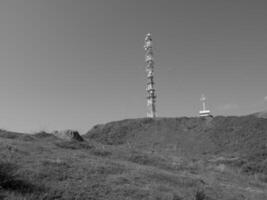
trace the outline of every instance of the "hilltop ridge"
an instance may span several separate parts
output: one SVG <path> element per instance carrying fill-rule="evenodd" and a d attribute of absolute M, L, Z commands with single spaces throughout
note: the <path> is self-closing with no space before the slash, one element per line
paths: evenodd
<path fill-rule="evenodd" d="M 247 153 L 253 149 L 257 148 L 260 149 L 265 147 L 267 143 L 267 119 L 255 117 L 251 115 L 238 117 L 234 116 L 229 117 L 219 116 L 212 118 L 185 117 L 177 118 L 163 118 L 151 119 L 147 118 L 139 119 L 130 119 L 108 123 L 104 125 L 95 125 L 84 137 L 98 142 L 103 144 L 118 145 L 132 144 L 140 148 L 154 148 L 154 150 L 169 151 L 172 146 L 173 153 L 178 151 L 197 155 L 201 154 L 227 152 L 232 153 L 236 152 L 241 153 Z"/>

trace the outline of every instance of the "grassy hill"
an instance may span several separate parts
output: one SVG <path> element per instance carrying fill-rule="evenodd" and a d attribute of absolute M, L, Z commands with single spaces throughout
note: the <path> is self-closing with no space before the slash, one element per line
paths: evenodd
<path fill-rule="evenodd" d="M 44 132 L 32 135 L 0 131 L 0 199 L 25 200 L 41 199 L 46 200 L 58 199 L 97 200 L 126 200 L 220 200 L 263 200 L 267 199 L 267 119 L 251 116 L 240 117 L 188 118 L 129 119 L 95 126 L 84 137 L 85 141 L 67 141 Z"/>
<path fill-rule="evenodd" d="M 132 119 L 114 122 L 103 125 L 97 125 L 87 133 L 85 137 L 103 144 L 112 145 L 128 145 L 139 148 L 156 151 L 171 152 L 175 154 L 180 153 L 184 153 L 188 156 L 215 155 L 213 154 L 226 153 L 244 155 L 266 150 L 267 138 L 267 119 L 258 118 L 253 116 L 233 117 L 223 117 L 219 116 L 214 118 L 159 118 L 155 120 L 151 119 Z"/>

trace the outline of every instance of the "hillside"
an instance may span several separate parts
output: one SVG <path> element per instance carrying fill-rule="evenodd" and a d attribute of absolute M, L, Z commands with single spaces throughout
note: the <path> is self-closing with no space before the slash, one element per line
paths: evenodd
<path fill-rule="evenodd" d="M 251 114 L 259 118 L 266 118 L 267 120 L 267 111 L 261 111 L 263 112 L 258 112 L 254 114 Z"/>
<path fill-rule="evenodd" d="M 138 148 L 150 150 L 176 153 L 183 153 L 189 156 L 212 155 L 222 153 L 233 153 L 241 155 L 246 155 L 253 152 L 264 151 L 266 150 L 267 138 L 267 119 L 259 118 L 253 116 L 233 117 L 225 117 L 219 116 L 214 118 L 159 118 L 155 120 L 151 119 L 132 119 L 108 123 L 104 125 L 98 125 L 94 127 L 87 133 L 85 137 L 103 144 L 114 145 L 130 145 Z"/>
<path fill-rule="evenodd" d="M 37 199 L 50 200 L 54 199 L 101 200 L 232 200 L 267 200 L 267 119 L 259 118 L 252 116 L 242 117 L 218 117 L 206 119 L 200 118 L 186 118 L 130 119 L 94 126 L 84 137 L 85 141 L 65 140 L 52 134 L 42 132 L 33 135 L 0 131 L 0 199 L 23 200 L 33 200 Z"/>

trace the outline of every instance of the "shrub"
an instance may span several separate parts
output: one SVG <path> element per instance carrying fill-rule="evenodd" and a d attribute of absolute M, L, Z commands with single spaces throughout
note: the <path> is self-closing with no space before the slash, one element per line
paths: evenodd
<path fill-rule="evenodd" d="M 11 139 L 15 139 L 19 137 L 19 135 L 15 133 L 9 132 L 6 131 L 1 129 L 0 132 L 0 137 L 5 138 Z"/>
<path fill-rule="evenodd" d="M 14 176 L 15 166 L 13 164 L 9 163 L 0 162 L 0 187 L 4 188 L 7 187 L 14 178 Z"/>
<path fill-rule="evenodd" d="M 111 156 L 113 154 L 111 152 L 99 149 L 94 149 L 94 151 L 93 149 L 91 153 L 96 156 L 105 157 Z"/>
<path fill-rule="evenodd" d="M 53 136 L 53 135 L 44 131 L 41 131 L 36 133 L 33 135 L 37 138 L 45 138 Z"/>
<path fill-rule="evenodd" d="M 15 165 L 11 163 L 0 161 L 0 188 L 5 189 L 3 190 L 13 191 L 21 193 L 29 193 L 36 192 L 40 192 L 43 190 L 39 187 L 35 186 L 27 181 L 22 179 L 16 174 L 17 172 L 18 167 Z"/>
<path fill-rule="evenodd" d="M 88 150 L 93 148 L 94 146 L 91 145 L 85 142 L 71 141 L 64 141 L 56 143 L 55 144 L 55 145 L 61 148 L 70 149 L 76 150 L 79 149 L 84 149 Z"/>
<path fill-rule="evenodd" d="M 197 191 L 195 195 L 195 200 L 205 200 L 206 198 L 206 196 L 203 190 L 199 191 Z"/>
<path fill-rule="evenodd" d="M 174 194 L 172 200 L 182 200 L 184 199 L 176 194 Z"/>

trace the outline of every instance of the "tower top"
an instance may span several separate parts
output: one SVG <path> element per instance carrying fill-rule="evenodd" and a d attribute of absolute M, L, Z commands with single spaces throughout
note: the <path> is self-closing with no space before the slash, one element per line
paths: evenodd
<path fill-rule="evenodd" d="M 150 39 L 151 39 L 151 33 L 147 33 L 145 39 L 145 40 Z"/>
<path fill-rule="evenodd" d="M 204 102 L 202 101 L 206 101 L 206 98 L 204 94 L 202 94 L 200 100 L 200 101 Z"/>
<path fill-rule="evenodd" d="M 147 35 L 146 33 L 145 42 L 144 48 L 146 52 L 146 50 L 151 50 L 152 48 L 152 38 L 150 33 L 149 33 Z M 151 51 L 150 52 L 153 54 Z"/>

